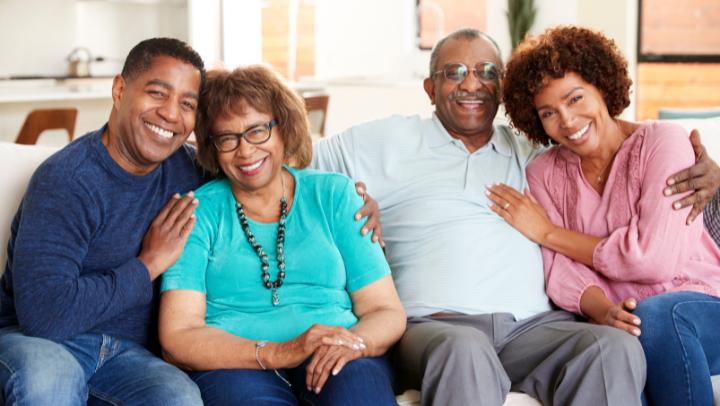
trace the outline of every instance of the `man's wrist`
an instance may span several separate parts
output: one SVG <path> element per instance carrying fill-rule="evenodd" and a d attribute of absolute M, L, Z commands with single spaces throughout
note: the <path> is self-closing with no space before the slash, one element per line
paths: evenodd
<path fill-rule="evenodd" d="M 163 272 L 157 269 L 157 267 L 152 259 L 147 255 L 141 254 L 137 258 L 144 264 L 148 271 L 151 281 L 153 281 Z"/>

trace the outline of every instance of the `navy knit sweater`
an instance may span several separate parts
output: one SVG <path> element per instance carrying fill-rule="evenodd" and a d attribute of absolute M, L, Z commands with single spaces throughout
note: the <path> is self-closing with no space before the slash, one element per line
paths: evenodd
<path fill-rule="evenodd" d="M 6 269 L 0 281 L 0 328 L 19 324 L 24 334 L 60 342 L 84 332 L 105 334 L 147 346 L 158 295 L 157 283 L 151 283 L 146 266 L 137 258 L 144 235 L 159 211 L 175 193 L 183 194 L 195 189 L 207 181 L 205 172 L 197 167 L 194 148 L 185 145 L 163 162 L 151 173 L 144 176 L 135 176 L 122 169 L 112 158 L 101 140 L 103 128 L 80 138 L 46 160 L 33 175 L 11 227 Z"/>

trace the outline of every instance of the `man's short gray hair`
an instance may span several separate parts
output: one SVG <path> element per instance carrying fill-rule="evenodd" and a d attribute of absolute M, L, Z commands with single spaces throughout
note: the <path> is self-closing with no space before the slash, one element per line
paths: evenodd
<path fill-rule="evenodd" d="M 431 55 L 429 69 L 430 67 L 430 78 L 438 70 L 437 67 L 438 57 L 439 51 L 445 42 L 452 39 L 461 39 L 469 41 L 480 38 L 484 38 L 491 42 L 495 47 L 500 65 L 498 68 L 504 70 L 502 54 L 498 44 L 490 36 L 479 30 L 472 28 L 461 28 L 451 33 L 438 41 L 433 48 Z"/>

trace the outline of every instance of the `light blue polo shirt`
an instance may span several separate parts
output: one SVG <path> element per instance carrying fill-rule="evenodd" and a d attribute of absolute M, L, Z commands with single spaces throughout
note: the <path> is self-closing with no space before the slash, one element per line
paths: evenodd
<path fill-rule="evenodd" d="M 369 193 L 380 205 L 387 259 L 399 294 L 408 316 L 422 316 L 439 312 L 454 312 L 463 314 L 510 313 L 520 320 L 551 309 L 545 288 L 542 257 L 540 247 L 523 236 L 488 207 L 489 200 L 484 193 L 486 183 L 501 182 L 520 190 L 527 186 L 525 171 L 527 164 L 543 150 L 535 148 L 525 137 L 518 137 L 506 126 L 495 126 L 493 136 L 487 145 L 471 154 L 462 142 L 451 137 L 434 114 L 431 118 L 395 116 L 358 125 L 340 134 L 317 142 L 312 166 L 317 169 L 345 174 L 355 181 L 365 181 Z"/>
<path fill-rule="evenodd" d="M 344 176 L 311 170 L 288 169 L 296 181 L 294 200 L 286 219 L 284 250 L 286 273 L 283 285 L 277 289 L 280 305 L 272 306 L 272 292 L 263 285 L 260 259 L 247 240 L 236 213 L 235 200 L 227 178 L 210 182 L 195 192 L 199 204 L 195 212 L 197 220 L 179 259 L 162 277 L 162 291 L 181 289 L 198 291 L 206 294 L 206 325 L 219 328 L 237 336 L 252 340 L 286 341 L 295 338 L 316 323 L 350 328 L 359 321 L 353 312 L 349 293 L 365 287 L 390 273 L 381 248 L 370 240 L 370 235 L 361 236 L 360 231 L 365 221 L 354 221 L 354 214 L 363 204 L 361 197 L 357 195 L 354 184 Z M 268 255 L 269 271 L 272 282 L 278 278 L 277 241 L 278 223 L 263 224 L 248 219 L 252 233 Z"/>

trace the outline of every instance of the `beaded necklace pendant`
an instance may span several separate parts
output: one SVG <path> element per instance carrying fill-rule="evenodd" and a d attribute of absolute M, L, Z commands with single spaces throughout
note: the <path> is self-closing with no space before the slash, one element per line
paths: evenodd
<path fill-rule="evenodd" d="M 270 280 L 268 257 L 262 247 L 257 241 L 251 231 L 241 203 L 236 201 L 236 208 L 241 226 L 249 243 L 261 260 L 261 268 L 262 274 L 261 278 L 265 287 L 272 290 L 272 303 L 275 307 L 280 303 L 277 291 L 282 285 L 285 277 L 284 245 L 285 227 L 287 212 L 287 200 L 285 197 L 285 191 L 284 174 L 281 172 L 283 187 L 283 196 L 280 201 L 281 205 L 281 213 L 278 228 L 277 243 L 278 277 L 273 283 Z"/>

